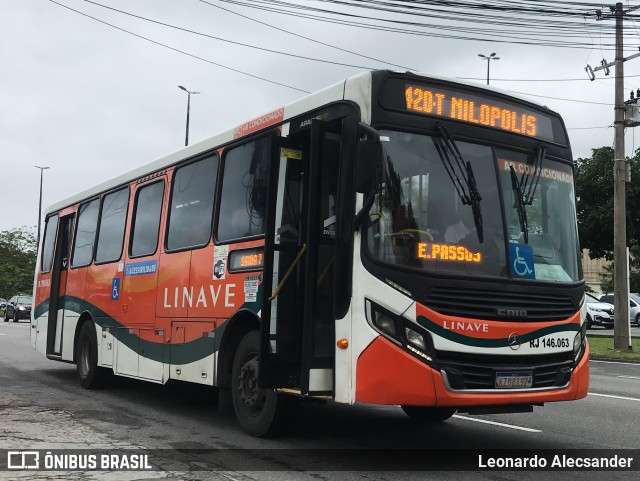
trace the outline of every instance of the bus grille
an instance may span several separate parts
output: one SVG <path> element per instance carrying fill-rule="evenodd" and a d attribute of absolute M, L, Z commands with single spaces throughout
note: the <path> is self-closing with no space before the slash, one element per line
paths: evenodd
<path fill-rule="evenodd" d="M 435 287 L 423 298 L 423 304 L 441 314 L 466 318 L 489 320 L 522 321 L 541 321 L 564 320 L 575 314 L 578 310 L 569 296 L 529 293 L 473 289 L 458 289 Z"/>
<path fill-rule="evenodd" d="M 495 380 L 496 372 L 533 372 L 533 389 L 560 387 L 567 385 L 570 380 L 573 367 L 573 358 L 571 352 L 558 354 L 538 356 L 497 356 L 473 355 L 440 351 L 442 352 L 437 352 L 437 359 L 441 370 L 446 372 L 449 385 L 453 390 L 488 390 L 495 389 Z"/>

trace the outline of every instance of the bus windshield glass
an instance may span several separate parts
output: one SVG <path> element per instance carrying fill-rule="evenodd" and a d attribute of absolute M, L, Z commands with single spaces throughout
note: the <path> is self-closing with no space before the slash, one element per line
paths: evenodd
<path fill-rule="evenodd" d="M 387 158 L 371 215 L 367 241 L 370 254 L 381 261 L 402 267 L 442 273 L 533 279 L 548 281 L 571 282 L 579 279 L 576 218 L 574 208 L 572 167 L 544 158 L 544 150 L 528 154 L 494 149 L 490 146 L 450 139 L 444 128 L 442 135 L 429 136 L 397 131 L 382 131 Z"/>

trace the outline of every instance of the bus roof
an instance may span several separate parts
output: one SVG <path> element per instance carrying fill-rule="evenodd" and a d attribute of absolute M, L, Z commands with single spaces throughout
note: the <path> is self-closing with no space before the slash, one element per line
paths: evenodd
<path fill-rule="evenodd" d="M 233 128 L 219 133 L 161 157 L 92 187 L 81 191 L 46 208 L 45 215 L 75 204 L 150 174 L 172 166 L 184 160 L 225 145 L 237 139 L 269 126 L 277 124 L 327 104 L 348 98 L 359 103 L 361 108 L 362 120 L 369 123 L 371 118 L 370 109 L 366 109 L 367 104 L 361 100 L 371 97 L 371 85 L 372 71 L 366 71 L 350 77 L 265 114 Z M 530 103 L 549 110 L 545 106 L 524 97 L 493 87 L 471 82 L 432 75 L 425 73 L 414 73 L 413 75 L 474 87 L 478 87 Z M 408 73 L 397 71 L 386 71 L 390 73 Z"/>

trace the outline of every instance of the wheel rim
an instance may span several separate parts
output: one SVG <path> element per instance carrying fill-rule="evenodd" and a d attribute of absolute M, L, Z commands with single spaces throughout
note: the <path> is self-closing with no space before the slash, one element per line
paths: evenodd
<path fill-rule="evenodd" d="M 237 388 L 242 406 L 251 414 L 256 415 L 262 412 L 266 399 L 266 392 L 258 387 L 258 358 L 256 353 L 251 353 L 244 362 L 237 380 Z"/>

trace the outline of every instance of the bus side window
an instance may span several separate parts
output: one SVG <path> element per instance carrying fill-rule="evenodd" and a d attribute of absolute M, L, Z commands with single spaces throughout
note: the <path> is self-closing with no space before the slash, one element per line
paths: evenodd
<path fill-rule="evenodd" d="M 72 267 L 80 267 L 89 265 L 92 261 L 96 234 L 100 199 L 95 199 L 80 206 L 76 234 L 75 242 L 72 260 Z"/>
<path fill-rule="evenodd" d="M 266 180 L 270 149 L 269 137 L 264 137 L 231 149 L 227 152 L 225 157 L 217 236 L 217 241 L 227 241 L 264 234 L 264 218 L 266 207 Z"/>
<path fill-rule="evenodd" d="M 170 209 L 169 214 L 166 247 L 170 251 L 206 245 L 210 239 L 211 231 L 218 164 L 218 157 L 215 155 L 178 168 L 174 174 Z"/>
<path fill-rule="evenodd" d="M 58 222 L 58 215 L 55 215 L 47 218 L 43 243 L 43 248 L 41 266 L 41 273 L 47 273 L 51 270 L 53 262 L 53 257 L 55 242 L 55 238 Z"/>
<path fill-rule="evenodd" d="M 121 258 L 127 216 L 129 196 L 129 189 L 125 188 L 107 195 L 103 197 L 103 206 L 101 212 L 96 253 L 96 263 L 103 263 L 116 261 Z"/>
<path fill-rule="evenodd" d="M 130 249 L 130 257 L 139 257 L 154 254 L 157 249 L 164 188 L 164 182 L 158 182 L 143 187 L 137 191 L 135 205 L 135 211 L 133 219 L 132 234 Z"/>

